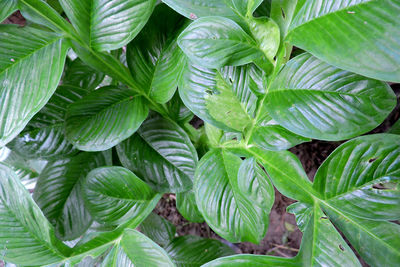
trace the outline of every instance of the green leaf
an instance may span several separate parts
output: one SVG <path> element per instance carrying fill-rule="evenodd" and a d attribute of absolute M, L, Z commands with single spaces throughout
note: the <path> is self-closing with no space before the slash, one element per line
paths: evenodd
<path fill-rule="evenodd" d="M 233 10 L 228 7 L 224 0 L 209 0 L 205 1 L 197 0 L 163 0 L 163 2 L 182 15 L 193 20 L 202 17 L 215 16 L 219 16 L 226 17 L 234 19 L 238 19 L 238 17 Z"/>
<path fill-rule="evenodd" d="M 365 76 L 387 81 L 400 82 L 400 39 L 394 38 L 400 34 L 400 22 L 397 16 L 400 11 L 400 2 L 396 0 L 372 1 L 374 0 L 342 1 L 333 4 L 328 0 L 316 0 L 314 1 L 306 1 L 293 20 L 290 27 L 288 40 L 294 45 L 310 52 L 317 57 L 333 65 Z"/>
<path fill-rule="evenodd" d="M 117 225 L 129 221 L 131 225 L 141 223 L 150 213 L 158 202 L 161 196 L 152 191 L 150 187 L 129 170 L 121 167 L 102 167 L 91 171 L 87 176 L 84 182 L 83 189 L 85 201 L 88 209 L 95 220 L 99 222 L 111 225 Z"/>
<path fill-rule="evenodd" d="M 389 133 L 396 134 L 400 135 L 400 120 L 398 120 L 392 127 L 389 132 Z"/>
<path fill-rule="evenodd" d="M 228 6 L 233 9 L 235 13 L 237 13 L 242 17 L 250 17 L 252 14 L 263 1 L 264 0 L 224 0 L 227 6 Z"/>
<path fill-rule="evenodd" d="M 86 231 L 92 222 L 92 218 L 84 204 L 84 200 L 81 192 L 82 188 L 82 183 L 89 171 L 95 168 L 106 165 L 111 164 L 111 152 L 106 153 L 81 153 L 71 158 L 60 159 L 48 163 L 40 175 L 34 192 L 33 197 L 37 204 L 41 209 L 46 217 L 55 228 L 56 234 L 61 240 L 72 240 L 79 237 Z"/>
<path fill-rule="evenodd" d="M 299 6 L 301 1 L 305 2 L 303 1 L 305 0 L 270 0 L 271 3 L 270 18 L 277 23 L 280 29 L 281 40 L 284 40 L 287 34 L 288 30 L 293 18 L 297 6 Z"/>
<path fill-rule="evenodd" d="M 14 25 L 0 25 L 0 42 L 2 45 L 0 49 L 0 96 L 0 106 L 3 108 L 0 116 L 0 147 L 5 145 L 20 133 L 29 121 L 47 102 L 56 89 L 61 76 L 66 55 L 67 47 L 61 38 L 62 36 L 57 34 L 28 27 L 20 28 Z"/>
<path fill-rule="evenodd" d="M 249 255 L 241 254 L 243 255 L 238 255 L 225 257 L 217 259 L 206 264 L 201 267 L 252 267 L 256 266 L 265 267 L 274 267 L 278 266 L 291 267 L 297 267 L 301 266 L 295 259 L 291 258 L 285 258 L 269 256 L 259 255 Z"/>
<path fill-rule="evenodd" d="M 149 18 L 156 4 L 156 0 L 91 0 L 83 2 L 79 0 L 59 0 L 62 6 L 69 19 L 74 26 L 79 35 L 89 46 L 98 51 L 113 50 L 117 49 L 129 43 L 140 31 L 144 26 Z"/>
<path fill-rule="evenodd" d="M 259 92 L 263 90 L 263 84 L 262 71 L 252 64 L 240 67 L 226 67 L 217 71 L 192 64 L 188 62 L 181 79 L 179 87 L 179 93 L 182 100 L 191 111 L 203 120 L 219 128 L 229 131 L 242 131 L 252 123 L 252 118 L 256 107 L 257 97 L 253 92 Z"/>
<path fill-rule="evenodd" d="M 370 266 L 395 266 L 400 260 L 400 253 L 399 249 L 400 245 L 400 225 L 384 221 L 380 222 L 376 221 L 362 219 L 347 215 L 341 212 L 337 209 L 325 204 L 323 207 L 329 218 L 340 230 L 346 237 L 361 256 Z"/>
<path fill-rule="evenodd" d="M 238 66 L 243 65 L 263 56 L 262 52 L 258 49 L 256 41 L 250 36 L 236 23 L 228 18 L 220 17 L 208 17 L 198 19 L 190 24 L 180 35 L 178 39 L 178 44 L 191 61 L 206 68 L 221 68 L 225 66 Z"/>
<path fill-rule="evenodd" d="M 174 225 L 165 219 L 158 215 L 154 213 L 150 213 L 150 215 L 141 223 L 140 227 L 140 231 L 148 237 L 158 244 L 163 247 L 167 245 L 173 240 L 176 233 L 176 229 Z"/>
<path fill-rule="evenodd" d="M 68 84 L 83 88 L 90 90 L 94 90 L 103 80 L 105 76 L 104 74 L 92 68 L 84 63 L 81 59 L 78 58 L 66 65 L 66 68 L 64 76 L 62 80 L 64 84 Z"/>
<path fill-rule="evenodd" d="M 274 58 L 278 50 L 280 43 L 280 33 L 278 25 L 274 21 L 270 19 L 264 18 L 250 18 L 248 22 L 250 29 L 254 37 L 257 42 L 259 49 L 263 52 L 266 57 L 266 60 L 269 60 L 273 65 L 274 61 Z"/>
<path fill-rule="evenodd" d="M 231 242 L 249 242 L 258 243 L 265 236 L 269 221 L 268 215 L 274 200 L 274 192 L 271 184 L 262 169 L 257 164 L 253 157 L 242 162 L 238 156 L 220 149 L 216 149 L 209 152 L 202 158 L 196 170 L 195 177 L 194 190 L 198 207 L 207 223 L 218 235 Z"/>
<path fill-rule="evenodd" d="M 165 5 L 158 5 L 152 15 L 148 23 L 137 37 L 127 46 L 127 62 L 133 77 L 137 85 L 158 103 L 166 103 L 171 99 L 175 92 L 186 60 L 185 56 L 177 44 L 177 38 L 181 30 L 184 21 L 182 17 Z"/>
<path fill-rule="evenodd" d="M 175 123 L 159 116 L 148 119 L 144 122 L 136 134 L 121 143 L 117 147 L 118 155 L 123 166 L 133 171 L 142 179 L 158 192 L 172 192 L 174 193 L 183 192 L 191 189 L 194 172 L 197 162 L 197 153 L 186 132 Z"/>
<path fill-rule="evenodd" d="M 217 240 L 211 239 L 207 239 L 196 236 L 180 236 L 182 237 L 175 238 L 165 249 L 177 267 L 199 267 L 208 262 L 218 258 L 235 254 L 233 249 Z"/>
<path fill-rule="evenodd" d="M 69 253 L 65 245 L 56 240 L 53 229 L 31 197 L 12 170 L 4 164 L 0 163 L 0 215 L 1 219 L 0 228 L 0 237 L 1 259 L 22 265 L 45 265 L 61 261 L 64 258 L 63 253 Z"/>
<path fill-rule="evenodd" d="M 302 232 L 304 232 L 309 222 L 313 217 L 313 207 L 307 204 L 301 202 L 297 202 L 292 204 L 287 207 L 287 212 L 295 215 L 296 217 L 296 221 L 297 225 Z"/>
<path fill-rule="evenodd" d="M 305 229 L 300 251 L 297 257 L 302 263 L 302 266 L 335 266 L 339 267 L 346 266 L 361 266 L 357 258 L 340 234 L 336 230 L 329 220 L 321 210 L 319 204 L 315 203 L 313 209 L 313 213 Z"/>
<path fill-rule="evenodd" d="M 77 153 L 79 151 L 66 139 L 64 131 L 65 114 L 67 109 L 70 104 L 80 99 L 89 92 L 76 86 L 60 85 L 49 101 L 32 119 L 23 132 L 7 145 L 11 149 L 23 157 L 28 158 L 42 158 L 46 159 L 69 156 Z"/>
<path fill-rule="evenodd" d="M 202 215 L 197 206 L 197 205 L 194 192 L 192 190 L 185 192 L 176 194 L 176 206 L 180 214 L 187 220 L 191 222 L 200 223 L 204 222 L 204 219 Z"/>
<path fill-rule="evenodd" d="M 275 187 L 283 194 L 288 197 L 307 203 L 313 203 L 313 195 L 319 194 L 313 190 L 312 185 L 307 176 L 298 158 L 290 152 L 286 151 L 281 151 L 277 152 L 264 150 L 256 147 L 254 147 L 247 150 L 262 164 Z"/>
<path fill-rule="evenodd" d="M 4 21 L 6 19 L 14 12 L 17 10 L 17 1 L 15 0 L 0 0 L 0 23 Z"/>
<path fill-rule="evenodd" d="M 267 109 L 272 118 L 284 127 L 295 133 L 306 137 L 332 141 L 348 139 L 370 131 L 379 125 L 390 113 L 396 104 L 396 97 L 390 87 L 385 83 L 360 76 L 331 66 L 308 54 L 304 53 L 291 60 L 279 74 L 270 87 L 267 98 Z"/>
<path fill-rule="evenodd" d="M 259 147 L 268 150 L 272 150 L 276 151 L 289 149 L 290 148 L 301 143 L 311 141 L 311 139 L 300 136 L 293 133 L 283 127 L 276 122 L 269 114 L 267 110 L 267 105 L 264 103 L 260 111 L 260 116 L 256 123 L 249 139 L 249 144 L 254 144 Z"/>
<path fill-rule="evenodd" d="M 126 88 L 109 86 L 101 88 L 92 92 L 78 101 L 69 106 L 66 118 L 66 133 L 68 140 L 81 150 L 90 151 L 100 151 L 108 149 L 116 145 L 131 136 L 139 127 L 146 118 L 148 114 L 148 109 L 142 98 L 135 93 Z"/>
<path fill-rule="evenodd" d="M 331 154 L 320 167 L 315 175 L 314 188 L 319 191 L 327 203 L 345 213 L 369 219 L 378 220 L 396 220 L 400 219 L 400 187 L 395 186 L 400 183 L 400 136 L 387 134 L 378 134 L 356 138 L 342 145 Z"/>

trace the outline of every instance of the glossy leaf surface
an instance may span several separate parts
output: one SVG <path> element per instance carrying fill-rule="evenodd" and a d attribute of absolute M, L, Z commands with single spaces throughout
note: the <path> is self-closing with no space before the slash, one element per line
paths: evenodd
<path fill-rule="evenodd" d="M 149 215 L 140 225 L 140 231 L 145 235 L 161 246 L 165 246 L 169 244 L 173 240 L 176 233 L 176 229 L 174 225 L 170 222 L 153 212 L 149 214 Z"/>
<path fill-rule="evenodd" d="M 113 225 L 119 224 L 130 221 L 139 223 L 147 217 L 154 208 L 161 196 L 151 190 L 149 186 L 141 180 L 132 172 L 122 167 L 104 167 L 95 169 L 88 174 L 85 180 L 83 187 L 85 201 L 91 214 L 97 221 Z"/>
<path fill-rule="evenodd" d="M 81 59 L 78 58 L 66 65 L 66 68 L 64 76 L 62 80 L 64 84 L 72 85 L 90 90 L 94 89 L 104 80 L 105 74 L 95 70 L 89 66 L 84 63 Z"/>
<path fill-rule="evenodd" d="M 217 149 L 207 153 L 201 160 L 196 170 L 194 189 L 197 204 L 207 223 L 212 229 L 222 237 L 231 242 L 247 241 L 257 243 L 265 236 L 268 225 L 268 215 L 273 203 L 274 195 L 273 188 L 263 170 L 259 167 L 254 159 L 248 159 L 242 162 L 241 158 L 229 152 Z"/>
<path fill-rule="evenodd" d="M 85 1 L 75 0 L 60 0 L 60 3 L 71 22 L 80 36 L 88 45 L 96 50 L 102 51 L 118 49 L 131 41 L 145 25 L 153 10 L 156 2 L 155 0 L 89 0 Z"/>
<path fill-rule="evenodd" d="M 374 220 L 396 220 L 400 219 L 400 189 L 395 185 L 400 183 L 400 136 L 387 134 L 380 134 L 361 137 L 352 140 L 342 145 L 331 154 L 321 166 L 316 173 L 314 184 L 314 188 L 320 192 L 329 205 L 333 206 L 348 214 Z"/>
<path fill-rule="evenodd" d="M 177 88 L 178 82 L 185 64 L 186 58 L 177 44 L 177 38 L 184 21 L 182 17 L 165 5 L 157 6 L 148 23 L 140 34 L 128 45 L 127 52 L 127 59 L 129 68 L 136 83 L 143 90 L 153 99 L 157 102 L 164 103 L 171 99 Z"/>
<path fill-rule="evenodd" d="M 57 236 L 64 240 L 71 240 L 77 238 L 85 232 L 92 222 L 92 218 L 84 204 L 84 200 L 82 194 L 82 183 L 89 171 L 94 168 L 107 165 L 111 163 L 110 157 L 111 153 L 81 153 L 74 157 L 56 160 L 48 163 L 40 175 L 33 196 L 36 202 L 50 222 L 54 225 Z"/>
<path fill-rule="evenodd" d="M 196 236 L 182 236 L 175 239 L 167 246 L 164 248 L 169 255 L 176 266 L 181 267 L 198 267 L 208 262 L 220 257 L 228 256 L 234 254 L 234 251 L 227 245 L 217 240 L 211 239 L 207 239 Z"/>
<path fill-rule="evenodd" d="M 78 87 L 66 85 L 60 85 L 49 101 L 32 119 L 25 130 L 11 142 L 7 146 L 17 153 L 26 158 L 43 158 L 48 159 L 58 157 L 63 157 L 75 154 L 79 151 L 66 139 L 64 128 L 65 116 L 68 106 L 81 98 L 88 93 L 88 91 Z"/>
<path fill-rule="evenodd" d="M 386 83 L 370 79 L 345 71 L 338 69 L 323 62 L 309 54 L 305 53 L 292 59 L 279 74 L 270 87 L 267 100 L 267 109 L 272 118 L 284 127 L 293 132 L 306 137 L 332 141 L 348 139 L 369 131 L 378 126 L 390 113 L 395 106 L 396 100 L 394 93 Z"/>
<path fill-rule="evenodd" d="M 396 18 L 400 11 L 400 2 L 396 0 L 385 0 L 381 1 L 367 0 L 359 0 L 355 1 L 343 0 L 332 2 L 328 0 L 318 0 L 314 1 L 306 1 L 295 17 L 290 27 L 288 40 L 296 46 L 308 51 L 320 59 L 338 67 L 366 76 L 381 80 L 400 82 L 400 41 L 397 37 L 400 33 L 400 21 Z"/>
<path fill-rule="evenodd" d="M 237 66 L 249 63 L 253 60 L 263 56 L 262 52 L 258 49 L 257 44 L 254 39 L 250 36 L 237 24 L 233 21 L 229 19 L 221 17 L 209 17 L 198 19 L 190 24 L 180 35 L 178 39 L 178 43 L 181 48 L 189 58 L 193 62 L 207 68 L 220 68 L 226 66 Z"/>
<path fill-rule="evenodd" d="M 185 192 L 176 194 L 176 206 L 180 214 L 187 220 L 191 222 L 201 223 L 205 221 L 202 215 L 197 206 L 197 205 L 194 192 L 192 190 Z"/>
<path fill-rule="evenodd" d="M 148 109 L 142 98 L 126 88 L 109 86 L 93 91 L 82 99 L 69 106 L 66 119 L 66 133 L 67 137 L 75 146 L 81 150 L 90 151 L 100 151 L 108 149 L 116 145 L 130 136 L 135 132 L 146 118 L 148 114 Z"/>
<path fill-rule="evenodd" d="M 243 131 L 252 121 L 252 117 L 255 110 L 257 98 L 254 92 L 259 92 L 263 90 L 263 86 L 262 71 L 253 65 L 248 65 L 240 67 L 226 67 L 217 71 L 188 63 L 183 73 L 182 79 L 179 86 L 179 93 L 182 100 L 191 111 L 203 120 L 219 128 L 229 131 Z"/>
<path fill-rule="evenodd" d="M 220 258 L 203 265 L 203 267 L 251 267 L 255 266 L 272 267 L 278 266 L 291 267 L 299 267 L 300 265 L 295 259 L 261 255 L 251 255 L 241 254 L 243 255 L 238 255 Z"/>
<path fill-rule="evenodd" d="M 4 146 L 20 133 L 29 121 L 47 102 L 56 89 L 63 69 L 67 48 L 60 35 L 49 32 L 27 27 L 22 28 L 12 25 L 0 25 L 0 42 L 2 45 L 0 49 L 0 104 L 1 108 L 0 121 L 0 146 Z"/>
<path fill-rule="evenodd" d="M 15 0 L 1 0 L 0 3 L 0 23 L 2 22 L 15 11 L 17 10 L 17 1 Z"/>
<path fill-rule="evenodd" d="M 1 218 L 0 229 L 1 234 L 0 239 L 2 259 L 23 265 L 38 265 L 55 263 L 63 259 L 62 253 L 58 251 L 58 247 L 65 251 L 60 241 L 56 241 L 52 227 L 12 170 L 4 164 L 0 163 L 0 214 Z"/>
<path fill-rule="evenodd" d="M 192 181 L 195 167 L 197 163 L 197 153 L 186 132 L 175 123 L 157 116 L 145 121 L 140 128 L 137 133 L 117 146 L 118 154 L 122 164 L 127 168 L 133 171 L 156 191 L 161 192 L 183 192 L 192 188 Z"/>

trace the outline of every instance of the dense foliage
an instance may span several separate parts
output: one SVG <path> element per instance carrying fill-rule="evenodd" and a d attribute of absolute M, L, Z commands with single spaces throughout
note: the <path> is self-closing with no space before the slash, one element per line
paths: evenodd
<path fill-rule="evenodd" d="M 349 243 L 370 266 L 400 266 L 400 261 L 400 127 L 400 122 L 394 126 L 391 133 L 360 136 L 379 126 L 396 106 L 397 98 L 387 82 L 400 82 L 400 0 L 181 0 L 87 0 L 0 0 L 0 22 L 19 9 L 28 22 L 26 26 L 0 24 L 0 256 L 4 261 L 22 266 L 259 266 L 361 266 Z M 294 259 L 263 255 L 237 255 L 227 243 L 248 242 L 257 243 L 266 236 L 274 196 L 274 187 L 286 196 L 298 201 L 287 209 L 295 215 L 303 237 L 299 253 Z M 152 212 L 164 193 L 176 194 L 178 211 L 189 221 L 207 223 L 225 242 L 192 236 L 176 237 L 174 226 Z M 313 139 L 345 142 L 333 152 L 319 168 L 311 183 L 299 160 L 287 149 Z M 189 123 L 195 114 L 206 124 L 197 130 Z"/>

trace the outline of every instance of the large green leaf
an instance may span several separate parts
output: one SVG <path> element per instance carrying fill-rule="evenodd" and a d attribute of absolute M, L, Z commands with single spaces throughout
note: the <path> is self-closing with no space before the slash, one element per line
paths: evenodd
<path fill-rule="evenodd" d="M 362 219 L 347 215 L 346 215 L 339 210 L 328 205 L 323 205 L 324 210 L 335 225 L 342 232 L 365 261 L 372 266 L 380 266 L 384 267 L 389 266 L 397 266 L 400 261 L 400 225 L 385 221 L 380 222 L 376 221 Z"/>
<path fill-rule="evenodd" d="M 0 23 L 2 22 L 15 11 L 17 10 L 17 1 L 15 0 L 0 0 Z"/>
<path fill-rule="evenodd" d="M 335 66 L 370 77 L 383 80 L 400 82 L 400 41 L 398 37 L 400 33 L 400 23 L 398 16 L 400 9 L 400 1 L 396 0 L 358 0 L 354 1 L 346 0 L 337 1 L 333 4 L 331 0 L 315 0 L 305 2 L 293 20 L 289 30 L 289 41 L 295 45 L 310 52 L 317 57 Z"/>
<path fill-rule="evenodd" d="M 249 63 L 258 58 L 262 57 L 263 53 L 258 48 L 257 42 L 250 36 L 235 22 L 227 18 L 221 17 L 209 17 L 198 19 L 190 24 L 180 35 L 178 39 L 178 43 L 181 48 L 189 58 L 193 62 L 207 68 L 220 68 L 226 66 L 237 66 Z"/>
<path fill-rule="evenodd" d="M 190 190 L 192 187 L 192 181 L 197 161 L 197 153 L 186 132 L 175 123 L 159 116 L 155 116 L 145 121 L 140 128 L 134 135 L 117 146 L 118 154 L 122 164 L 127 168 L 132 170 L 155 190 L 159 192 L 172 192 L 176 193 Z"/>
<path fill-rule="evenodd" d="M 168 5 L 177 12 L 184 16 L 193 20 L 201 17 L 214 16 L 221 16 L 230 18 L 237 19 L 238 17 L 232 9 L 228 8 L 227 4 L 226 4 L 225 0 L 209 0 L 205 1 L 201 0 L 161 0 Z"/>
<path fill-rule="evenodd" d="M 142 98 L 126 88 L 110 86 L 101 88 L 92 92 L 78 101 L 69 106 L 66 119 L 66 133 L 67 137 L 75 146 L 81 150 L 90 151 L 101 151 L 111 148 L 132 135 L 146 118 L 148 114 L 148 109 Z"/>
<path fill-rule="evenodd" d="M 160 266 L 171 267 L 175 266 L 166 252 L 150 239 L 136 230 L 126 229 L 123 234 L 120 243 L 115 246 L 108 254 L 103 262 L 102 266 L 107 267 L 129 267 L 133 266 L 142 267 L 158 267 Z"/>
<path fill-rule="evenodd" d="M 268 150 L 285 150 L 290 148 L 296 145 L 304 142 L 311 141 L 310 139 L 295 134 L 286 129 L 277 123 L 269 114 L 267 110 L 267 105 L 264 103 L 260 111 L 260 115 L 249 138 L 249 143 L 254 144 L 259 147 Z"/>
<path fill-rule="evenodd" d="M 64 76 L 62 80 L 63 84 L 74 85 L 83 88 L 91 90 L 95 89 L 103 80 L 105 76 L 104 73 L 99 72 L 87 65 L 86 65 L 81 59 L 77 58 L 65 66 L 66 68 Z"/>
<path fill-rule="evenodd" d="M 291 60 L 279 74 L 270 87 L 267 98 L 267 109 L 272 118 L 289 130 L 302 136 L 324 140 L 342 140 L 354 137 L 369 131 L 378 126 L 390 113 L 396 104 L 396 97 L 390 87 L 385 83 L 367 78 L 345 71 L 338 69 L 323 62 L 307 53 L 305 53 Z"/>
<path fill-rule="evenodd" d="M 60 35 L 45 31 L 27 27 L 21 28 L 14 25 L 0 25 L 0 67 L 0 105 L 1 109 L 0 116 L 0 147 L 5 145 L 21 132 L 32 117 L 44 106 L 56 89 L 63 69 L 67 48 Z"/>
<path fill-rule="evenodd" d="M 101 51 L 117 49 L 129 43 L 140 31 L 144 27 L 154 8 L 157 0 L 88 0 L 84 1 L 76 0 L 60 0 L 60 3 L 81 38 L 93 49 Z"/>
<path fill-rule="evenodd" d="M 305 229 L 303 237 L 300 251 L 297 257 L 301 262 L 303 266 L 335 266 L 339 267 L 346 266 L 361 266 L 357 258 L 345 241 L 329 220 L 321 210 L 318 203 L 316 203 L 313 208 L 313 212 L 308 224 Z"/>
<path fill-rule="evenodd" d="M 187 220 L 191 222 L 200 223 L 204 222 L 204 219 L 197 206 L 197 205 L 194 192 L 192 190 L 185 192 L 176 194 L 176 206 L 180 214 Z"/>
<path fill-rule="evenodd" d="M 264 87 L 263 76 L 263 72 L 252 64 L 239 67 L 228 67 L 218 70 L 208 69 L 188 62 L 181 79 L 179 87 L 179 94 L 185 104 L 192 112 L 205 121 L 219 128 L 229 131 L 242 131 L 252 123 L 252 119 L 256 106 L 257 98 L 254 92 L 262 92 Z"/>
<path fill-rule="evenodd" d="M 65 246 L 55 238 L 53 229 L 39 208 L 32 199 L 13 171 L 5 165 L 0 162 L 0 237 L 1 259 L 23 265 L 45 265 L 61 261 L 64 258 L 63 253 L 68 253 Z"/>
<path fill-rule="evenodd" d="M 138 86 L 157 102 L 161 103 L 165 103 L 171 99 L 175 92 L 186 60 L 185 56 L 177 44 L 177 38 L 184 21 L 182 17 L 165 5 L 158 5 L 152 15 L 148 23 L 137 37 L 127 46 L 127 61 L 133 77 Z"/>
<path fill-rule="evenodd" d="M 176 233 L 176 229 L 174 225 L 165 219 L 158 215 L 154 213 L 150 213 L 150 214 L 140 225 L 140 231 L 155 242 L 161 246 L 165 246 L 169 244 L 174 238 Z"/>
<path fill-rule="evenodd" d="M 64 131 L 65 114 L 67 109 L 70 104 L 80 99 L 89 92 L 76 86 L 60 85 L 49 101 L 31 120 L 23 132 L 7 145 L 11 149 L 23 157 L 28 158 L 43 158 L 47 159 L 57 157 L 68 156 L 77 153 L 78 150 L 66 139 Z"/>
<path fill-rule="evenodd" d="M 98 167 L 111 164 L 111 154 L 108 150 L 108 153 L 81 153 L 71 158 L 61 159 L 48 163 L 40 175 L 33 196 L 36 202 L 50 222 L 55 226 L 56 233 L 58 237 L 64 240 L 71 240 L 76 238 L 83 234 L 88 228 L 92 222 L 92 218 L 84 204 L 84 200 L 81 192 L 83 180 L 89 172 L 91 170 Z"/>
<path fill-rule="evenodd" d="M 285 258 L 269 256 L 259 255 L 249 255 L 241 254 L 243 255 L 230 256 L 217 259 L 206 264 L 201 267 L 252 267 L 256 266 L 265 267 L 276 267 L 280 266 L 285 267 L 299 267 L 301 266 L 296 259 L 290 258 Z"/>
<path fill-rule="evenodd" d="M 391 128 L 389 132 L 391 133 L 400 135 L 400 118 Z"/>
<path fill-rule="evenodd" d="M 202 158 L 196 170 L 195 177 L 194 190 L 198 207 L 207 223 L 217 234 L 231 242 L 247 241 L 257 243 L 265 236 L 269 221 L 268 215 L 274 200 L 274 193 L 273 188 L 268 178 L 253 158 L 242 161 L 238 156 L 220 149 L 216 149 L 209 152 Z"/>
<path fill-rule="evenodd" d="M 312 203 L 313 201 L 312 196 L 318 194 L 313 190 L 312 185 L 307 176 L 299 160 L 295 155 L 288 151 L 281 151 L 277 152 L 264 150 L 253 146 L 249 151 L 259 161 L 260 161 L 274 185 L 282 194 L 291 198 L 307 203 Z"/>
<path fill-rule="evenodd" d="M 348 214 L 374 220 L 396 220 L 400 219 L 400 187 L 396 187 L 400 182 L 400 136 L 387 134 L 379 134 L 377 135 L 371 135 L 354 139 L 342 145 L 331 154 L 321 166 L 316 173 L 314 184 L 314 188 L 320 192 L 326 202 L 335 207 Z"/>
<path fill-rule="evenodd" d="M 199 267 L 204 264 L 217 258 L 232 255 L 236 253 L 233 250 L 233 249 L 217 240 L 211 239 L 207 239 L 196 236 L 186 236 L 182 236 L 174 239 L 169 245 L 165 247 L 166 252 L 168 253 L 174 263 L 179 267 Z"/>
<path fill-rule="evenodd" d="M 83 189 L 86 205 L 93 217 L 96 221 L 113 225 L 120 224 L 128 221 L 137 222 L 142 222 L 154 208 L 161 196 L 152 191 L 150 187 L 129 170 L 121 167 L 102 167 L 94 170 L 89 173 L 86 178 L 83 185 Z"/>

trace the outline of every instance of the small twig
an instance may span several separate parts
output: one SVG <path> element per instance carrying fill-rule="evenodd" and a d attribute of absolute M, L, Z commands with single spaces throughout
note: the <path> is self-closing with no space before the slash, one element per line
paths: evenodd
<path fill-rule="evenodd" d="M 291 256 L 286 254 L 281 251 L 280 252 L 278 248 L 275 252 L 275 253 L 280 255 L 281 256 L 282 256 L 286 258 L 290 258 Z"/>
<path fill-rule="evenodd" d="M 292 251 L 297 252 L 300 250 L 298 249 L 289 247 L 277 244 L 271 244 L 276 247 L 276 248 L 289 250 Z"/>

